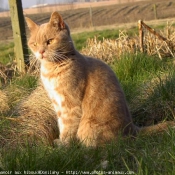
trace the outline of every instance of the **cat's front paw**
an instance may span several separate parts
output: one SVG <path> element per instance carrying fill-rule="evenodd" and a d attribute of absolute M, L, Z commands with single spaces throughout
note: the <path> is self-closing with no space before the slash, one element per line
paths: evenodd
<path fill-rule="evenodd" d="M 56 139 L 53 141 L 53 145 L 56 149 L 56 147 L 68 147 L 78 145 L 78 141 L 76 140 L 69 140 L 65 141 L 67 140 L 62 141 L 61 139 Z"/>
<path fill-rule="evenodd" d="M 53 142 L 54 147 L 59 147 L 63 145 L 63 144 L 60 139 L 55 139 Z"/>

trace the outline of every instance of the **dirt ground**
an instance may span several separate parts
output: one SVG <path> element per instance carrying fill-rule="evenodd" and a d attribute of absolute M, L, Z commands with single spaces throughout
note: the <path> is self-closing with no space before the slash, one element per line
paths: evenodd
<path fill-rule="evenodd" d="M 43 8 L 35 9 L 24 9 L 25 16 L 31 17 L 34 21 L 38 23 L 38 24 L 43 23 L 48 21 L 51 13 L 56 10 L 60 12 L 64 19 L 70 27 L 71 31 L 76 32 L 86 30 L 98 29 L 103 28 L 111 28 L 112 26 L 116 28 L 121 25 L 125 26 L 125 24 L 134 23 L 136 26 L 138 20 L 150 21 L 154 20 L 167 21 L 173 22 L 173 18 L 175 18 L 175 1 L 159 0 L 154 0 L 154 2 L 149 0 L 143 1 L 138 1 L 127 3 L 116 3 L 116 1 L 109 1 L 98 3 L 100 2 L 92 3 L 84 3 L 84 7 L 77 4 L 70 4 L 64 7 L 60 5 L 56 6 L 51 6 Z M 6 13 L 1 14 L 0 21 L 0 39 L 1 43 L 8 40 L 12 39 L 12 30 L 10 18 L 8 12 L 4 12 Z"/>

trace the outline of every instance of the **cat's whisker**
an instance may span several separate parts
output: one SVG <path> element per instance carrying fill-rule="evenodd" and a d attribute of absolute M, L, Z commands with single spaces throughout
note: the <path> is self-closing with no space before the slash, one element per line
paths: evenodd
<path fill-rule="evenodd" d="M 64 61 L 64 63 L 67 59 L 68 61 L 67 57 L 64 56 L 66 55 L 54 55 L 56 56 L 52 57 L 54 61 L 56 61 L 60 62 L 60 63 Z"/>
<path fill-rule="evenodd" d="M 52 51 L 53 52 L 50 51 L 46 54 L 48 54 L 48 57 L 52 60 L 50 61 L 56 62 L 60 62 L 60 63 L 64 61 L 64 62 L 68 60 L 69 59 L 68 56 L 65 55 L 64 52 Z"/>

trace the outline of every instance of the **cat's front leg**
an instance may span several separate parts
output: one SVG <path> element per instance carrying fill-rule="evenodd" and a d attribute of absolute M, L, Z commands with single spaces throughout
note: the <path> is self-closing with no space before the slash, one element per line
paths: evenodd
<path fill-rule="evenodd" d="M 73 141 L 77 140 L 76 135 L 77 137 L 77 132 L 79 124 L 79 118 L 74 116 L 69 116 L 69 117 L 64 115 L 64 117 L 62 116 L 58 118 L 58 125 L 60 133 L 59 140 L 60 138 L 61 143 L 64 144 L 69 145 L 70 142 Z"/>

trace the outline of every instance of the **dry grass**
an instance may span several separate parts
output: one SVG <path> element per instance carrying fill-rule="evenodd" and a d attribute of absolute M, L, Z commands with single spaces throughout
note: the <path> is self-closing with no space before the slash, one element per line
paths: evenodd
<path fill-rule="evenodd" d="M 29 131 L 33 132 L 33 133 L 37 138 L 46 142 L 47 141 L 51 144 L 54 139 L 58 137 L 58 135 L 57 118 L 50 101 L 42 85 L 39 85 L 32 93 L 28 98 L 28 99 L 22 102 L 21 103 L 18 108 L 17 113 L 21 116 L 20 118 L 22 126 L 26 126 L 27 132 Z"/>
<path fill-rule="evenodd" d="M 136 38 L 130 38 L 125 31 L 120 31 L 119 36 L 117 39 L 105 39 L 104 37 L 102 41 L 101 41 L 96 37 L 92 38 L 94 39 L 89 39 L 88 38 L 86 47 L 82 49 L 82 53 L 85 55 L 88 55 L 97 58 L 101 59 L 107 63 L 109 64 L 113 62 L 115 58 L 116 59 L 120 59 L 121 55 L 125 54 L 126 53 L 134 53 L 139 50 L 139 46 L 138 39 Z"/>
<path fill-rule="evenodd" d="M 0 108 L 0 113 L 2 113 L 9 110 L 8 99 L 7 95 L 5 94 L 6 93 L 0 90 L 0 98 L 1 96 L 0 101 L 0 105 L 1 103 Z"/>
<path fill-rule="evenodd" d="M 16 64 L 14 61 L 13 63 L 9 63 L 6 65 L 2 65 L 4 64 L 0 63 L 0 86 L 2 86 L 6 84 L 13 76 L 15 71 L 16 71 Z"/>
<path fill-rule="evenodd" d="M 87 55 L 98 58 L 104 61 L 109 64 L 113 63 L 115 59 L 120 59 L 123 54 L 128 53 L 137 54 L 141 50 L 140 46 L 139 37 L 137 36 L 133 37 L 129 37 L 126 31 L 120 31 L 119 33 L 119 37 L 116 39 L 105 39 L 104 37 L 102 41 L 95 37 L 93 39 L 89 39 L 88 38 L 86 47 L 82 49 L 82 54 Z M 144 29 L 144 53 L 145 53 L 152 56 L 158 56 L 160 59 L 168 57 L 173 57 L 174 59 L 174 54 L 175 48 L 173 43 L 175 43 L 175 28 L 172 26 L 167 26 L 160 34 L 167 37 L 167 41 L 163 41 L 159 39 L 148 31 Z M 168 32 L 168 37 L 167 34 L 167 30 Z"/>
<path fill-rule="evenodd" d="M 30 65 L 27 69 L 27 73 L 31 75 L 37 76 L 38 77 L 39 76 L 40 68 L 40 63 L 35 57 L 32 53 L 29 57 L 30 61 Z"/>
<path fill-rule="evenodd" d="M 8 145 L 15 148 L 17 145 L 20 146 L 24 145 L 28 142 L 32 144 L 37 143 L 43 143 L 47 144 L 52 145 L 54 139 L 58 138 L 59 133 L 57 125 L 57 118 L 50 101 L 42 85 L 38 85 L 38 87 L 30 94 L 29 90 L 24 87 L 20 87 L 20 85 L 14 85 L 13 81 L 20 81 L 24 75 L 20 75 L 20 73 L 14 68 L 14 64 L 11 64 L 11 66 L 7 65 L 6 66 L 2 65 L 0 68 L 1 73 L 0 76 L 1 80 L 1 84 L 4 90 L 0 92 L 0 97 L 1 95 L 0 101 L 1 105 L 0 106 L 0 123 L 3 123 L 3 128 L 0 129 L 0 145 L 4 147 Z M 31 65 L 28 69 L 27 74 L 31 76 L 38 76 L 39 71 L 38 66 L 36 59 L 31 58 Z M 12 84 L 8 86 L 9 79 L 11 81 L 12 77 L 8 75 L 9 70 L 13 70 L 13 75 L 19 75 L 9 84 Z"/>
<path fill-rule="evenodd" d="M 164 41 L 160 39 L 156 36 L 152 34 L 148 31 L 145 28 L 144 44 L 144 48 L 145 52 L 149 55 L 158 55 L 160 59 L 167 57 L 175 57 L 174 54 L 175 46 L 174 48 L 175 38 L 175 29 L 172 25 L 167 24 L 167 26 L 160 32 L 161 36 L 163 36 L 166 40 Z"/>
<path fill-rule="evenodd" d="M 35 89 L 29 97 L 21 102 L 16 109 L 15 113 L 13 113 L 13 115 L 15 117 L 1 118 L 0 119 L 1 122 L 8 123 L 7 125 L 4 125 L 4 130 L 5 132 L 2 131 L 0 135 L 0 144 L 1 146 L 5 145 L 9 145 L 13 147 L 22 145 L 27 143 L 27 141 L 32 144 L 36 143 L 53 144 L 53 140 L 57 138 L 59 131 L 58 133 L 57 121 L 55 113 L 53 109 L 45 91 L 41 85 Z"/>

